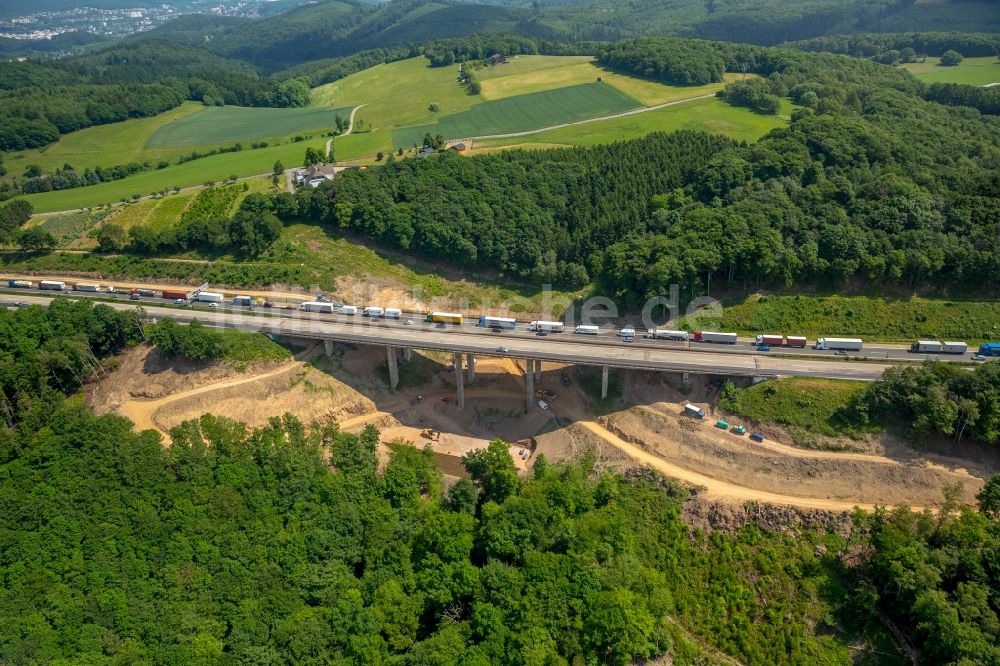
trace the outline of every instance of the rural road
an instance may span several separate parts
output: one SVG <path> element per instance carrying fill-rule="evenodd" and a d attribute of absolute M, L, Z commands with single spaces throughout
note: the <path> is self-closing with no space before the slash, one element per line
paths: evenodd
<path fill-rule="evenodd" d="M 526 131 L 450 139 L 446 141 L 470 141 L 490 139 L 498 139 L 522 137 L 563 128 L 635 115 L 689 102 L 714 97 L 715 93 L 707 94 L 634 109 L 628 111 L 605 115 L 572 122 L 564 123 Z"/>
<path fill-rule="evenodd" d="M 341 137 L 347 136 L 352 133 L 356 114 L 358 110 L 367 105 L 366 104 L 362 104 L 353 108 L 350 115 L 348 128 L 345 132 L 339 135 Z M 332 137 L 326 142 L 325 153 L 328 158 L 329 157 L 333 141 L 337 137 Z"/>

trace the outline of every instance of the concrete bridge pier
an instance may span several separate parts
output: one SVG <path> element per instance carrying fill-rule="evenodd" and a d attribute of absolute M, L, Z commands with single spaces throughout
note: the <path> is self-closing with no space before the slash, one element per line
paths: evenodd
<path fill-rule="evenodd" d="M 390 385 L 392 390 L 396 390 L 399 381 L 398 366 L 397 360 L 399 349 L 393 346 L 386 346 Z"/>
<path fill-rule="evenodd" d="M 412 358 L 412 347 L 403 347 L 403 361 L 410 361 Z"/>
<path fill-rule="evenodd" d="M 609 375 L 609 366 L 605 365 L 602 368 L 602 374 L 601 397 L 602 399 L 607 398 L 608 393 Z"/>
<path fill-rule="evenodd" d="M 454 367 L 456 380 L 457 396 L 457 404 L 460 409 L 464 409 L 464 376 L 462 367 L 463 361 L 463 357 L 462 353 L 455 352 L 454 357 Z"/>
<path fill-rule="evenodd" d="M 534 379 L 535 383 L 540 383 L 542 378 L 542 360 L 534 360 L 534 366 L 535 370 Z"/>
<path fill-rule="evenodd" d="M 326 356 L 330 357 L 333 355 L 334 345 L 334 340 L 324 340 L 324 348 Z"/>
<path fill-rule="evenodd" d="M 471 353 L 467 353 L 468 377 L 468 381 L 471 385 L 475 379 L 476 364 L 475 354 Z"/>
<path fill-rule="evenodd" d="M 526 405 L 525 412 L 528 413 L 531 409 L 534 399 L 534 365 L 536 362 L 531 359 L 526 359 L 526 366 L 525 374 L 526 382 Z"/>

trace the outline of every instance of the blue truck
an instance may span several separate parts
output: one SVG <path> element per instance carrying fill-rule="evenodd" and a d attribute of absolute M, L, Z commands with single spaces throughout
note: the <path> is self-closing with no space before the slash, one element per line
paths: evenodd
<path fill-rule="evenodd" d="M 979 354 L 985 356 L 1000 356 L 1000 342 L 991 342 L 982 344 L 979 350 Z"/>

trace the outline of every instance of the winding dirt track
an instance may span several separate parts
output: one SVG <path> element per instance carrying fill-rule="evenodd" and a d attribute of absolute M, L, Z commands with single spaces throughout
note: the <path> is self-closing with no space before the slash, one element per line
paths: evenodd
<path fill-rule="evenodd" d="M 707 497 L 743 502 L 753 501 L 811 509 L 834 511 L 851 511 L 856 507 L 871 511 L 874 504 L 772 493 L 736 484 L 681 467 L 626 441 L 575 409 L 558 409 L 579 425 L 640 463 L 688 484 L 705 488 Z M 137 430 L 152 429 L 163 434 L 166 444 L 170 443 L 169 435 L 156 423 L 156 414 L 167 405 L 198 395 L 261 381 L 288 372 L 317 354 L 321 348 L 317 345 L 297 355 L 294 362 L 286 363 L 259 374 L 219 381 L 154 400 L 130 400 L 121 405 L 117 411 L 134 422 Z M 766 447 L 776 452 L 792 456 L 850 459 L 864 459 L 885 462 L 883 458 L 866 454 L 804 451 L 776 443 Z M 404 407 L 409 403 L 401 401 L 397 404 L 390 404 L 377 411 L 348 418 L 338 423 L 343 430 L 352 430 L 383 417 L 392 417 L 395 409 Z M 470 387 L 466 392 L 467 399 L 511 398 L 510 391 L 492 389 L 476 390 Z M 427 395 L 426 400 L 436 400 L 438 395 Z M 912 507 L 919 512 L 923 507 Z M 524 373 L 516 366 L 519 374 Z"/>
<path fill-rule="evenodd" d="M 157 412 L 167 405 L 193 396 L 260 381 L 285 373 L 297 367 L 300 362 L 308 361 L 318 353 L 320 346 L 316 345 L 294 356 L 294 361 L 282 364 L 263 373 L 215 382 L 157 399 L 149 400 L 131 400 L 124 403 L 115 411 L 133 421 L 136 430 L 140 431 L 150 429 L 157 431 L 163 436 L 166 443 L 170 443 L 170 435 L 157 424 L 155 419 Z"/>

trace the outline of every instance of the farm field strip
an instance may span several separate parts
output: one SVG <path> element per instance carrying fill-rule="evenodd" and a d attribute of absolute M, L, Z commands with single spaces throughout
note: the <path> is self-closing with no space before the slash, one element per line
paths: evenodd
<path fill-rule="evenodd" d="M 644 108 L 635 112 L 619 114 L 612 118 L 602 118 L 558 128 L 550 128 L 503 137 L 476 140 L 475 151 L 513 147 L 587 146 L 642 137 L 655 131 L 697 130 L 724 134 L 738 140 L 755 141 L 773 129 L 785 125 L 792 110 L 791 104 L 784 101 L 780 115 L 765 116 L 744 108 L 731 106 L 720 100 L 706 97 L 669 103 L 654 109 Z"/>
<path fill-rule="evenodd" d="M 345 118 L 350 114 L 350 108 L 251 108 L 226 106 L 228 107 L 207 107 L 198 112 L 159 127 L 149 138 L 146 144 L 147 148 L 173 148 L 216 145 L 248 140 L 282 136 L 321 129 L 332 129 L 335 125 L 335 118 L 338 114 Z"/>
<path fill-rule="evenodd" d="M 574 121 L 627 111 L 641 107 L 640 103 L 611 86 L 596 82 L 486 102 L 468 111 L 440 119 L 437 123 L 394 130 L 393 137 L 395 146 L 406 146 L 421 142 L 426 133 L 441 134 L 447 138 L 459 138 L 528 131 Z"/>

